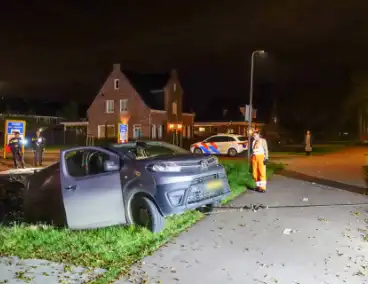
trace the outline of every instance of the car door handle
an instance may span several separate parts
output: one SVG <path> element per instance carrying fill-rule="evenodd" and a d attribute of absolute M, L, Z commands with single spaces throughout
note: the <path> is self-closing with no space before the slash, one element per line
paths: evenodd
<path fill-rule="evenodd" d="M 77 185 L 70 185 L 64 188 L 68 191 L 75 191 L 77 189 Z"/>

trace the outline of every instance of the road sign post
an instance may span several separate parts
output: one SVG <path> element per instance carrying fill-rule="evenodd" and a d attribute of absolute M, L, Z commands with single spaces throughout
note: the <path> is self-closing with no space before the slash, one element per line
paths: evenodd
<path fill-rule="evenodd" d="M 4 134 L 4 143 L 3 156 L 5 160 L 7 157 L 7 147 L 11 138 L 15 137 L 15 132 L 19 132 L 21 138 L 25 140 L 26 134 L 26 121 L 20 120 L 7 120 L 5 121 Z M 24 154 L 24 144 L 22 147 L 22 151 Z"/>
<path fill-rule="evenodd" d="M 119 123 L 118 143 L 120 144 L 123 143 L 127 143 L 128 141 L 128 124 Z"/>

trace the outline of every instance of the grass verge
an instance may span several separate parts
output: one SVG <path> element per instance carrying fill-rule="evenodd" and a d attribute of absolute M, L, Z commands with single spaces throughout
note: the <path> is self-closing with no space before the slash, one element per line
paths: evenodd
<path fill-rule="evenodd" d="M 0 226 L 0 256 L 18 256 L 22 258 L 37 258 L 79 266 L 104 268 L 108 271 L 100 277 L 93 280 L 93 283 L 110 283 L 129 270 L 131 265 L 157 249 L 171 239 L 179 234 L 204 217 L 204 215 L 196 211 L 191 211 L 181 215 L 167 218 L 167 225 L 165 230 L 159 234 L 153 234 L 147 230 L 135 227 L 115 227 L 86 231 L 72 231 L 65 229 L 57 229 L 50 226 L 36 226 L 21 224 L 10 226 Z M 226 168 L 232 192 L 231 196 L 226 199 L 224 203 L 228 202 L 244 192 L 246 188 L 254 185 L 246 162 L 242 161 L 221 161 Z M 267 173 L 269 178 L 275 170 L 282 169 L 282 165 L 269 165 Z"/>

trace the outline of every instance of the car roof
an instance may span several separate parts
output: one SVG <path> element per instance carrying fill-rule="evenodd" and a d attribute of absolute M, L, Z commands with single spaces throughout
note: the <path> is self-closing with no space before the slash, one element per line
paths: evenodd
<path fill-rule="evenodd" d="M 240 137 L 244 137 L 244 135 L 233 134 L 225 133 L 220 133 L 213 135 L 207 138 L 219 136 L 223 136 L 236 137 L 236 138 Z"/>
<path fill-rule="evenodd" d="M 115 150 L 119 149 L 123 150 L 128 151 L 134 148 L 140 147 L 145 148 L 148 146 L 159 146 L 164 147 L 178 151 L 188 152 L 188 151 L 180 147 L 163 141 L 147 140 L 139 140 L 135 141 L 131 141 L 126 143 L 120 143 L 122 144 L 116 143 L 111 143 L 107 148 Z"/>

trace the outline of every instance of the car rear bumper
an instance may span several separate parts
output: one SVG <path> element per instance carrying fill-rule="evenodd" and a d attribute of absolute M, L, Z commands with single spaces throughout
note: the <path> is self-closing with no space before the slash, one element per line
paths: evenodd
<path fill-rule="evenodd" d="M 183 213 L 188 210 L 195 209 L 205 205 L 220 201 L 227 197 L 231 192 L 227 177 L 225 172 L 220 172 L 216 173 L 212 173 L 205 175 L 195 176 L 189 181 L 157 185 L 155 200 L 159 201 L 158 204 L 160 210 L 164 216 Z M 211 189 L 211 184 L 215 186 Z"/>

